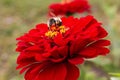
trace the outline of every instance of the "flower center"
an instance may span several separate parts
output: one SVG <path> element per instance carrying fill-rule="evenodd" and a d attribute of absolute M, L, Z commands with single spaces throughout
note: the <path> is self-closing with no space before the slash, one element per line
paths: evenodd
<path fill-rule="evenodd" d="M 50 38 L 53 38 L 58 34 L 60 33 L 63 34 L 67 31 L 66 30 L 64 26 L 55 27 L 57 26 L 51 26 L 49 30 L 47 30 L 49 31 L 45 33 L 45 37 L 46 36 Z"/>

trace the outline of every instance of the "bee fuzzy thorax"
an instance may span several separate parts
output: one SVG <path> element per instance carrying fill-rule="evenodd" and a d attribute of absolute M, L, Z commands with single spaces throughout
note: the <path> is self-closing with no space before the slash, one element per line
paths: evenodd
<path fill-rule="evenodd" d="M 53 26 L 58 27 L 62 25 L 62 20 L 58 17 L 52 17 L 54 18 L 50 18 L 48 22 L 48 24 L 49 28 Z"/>
<path fill-rule="evenodd" d="M 56 37 L 55 36 L 59 33 L 64 34 L 66 30 L 65 28 L 66 27 L 62 25 L 62 20 L 58 17 L 54 17 L 50 19 L 49 18 L 48 25 L 49 31 L 45 33 L 46 36 L 50 38 Z"/>

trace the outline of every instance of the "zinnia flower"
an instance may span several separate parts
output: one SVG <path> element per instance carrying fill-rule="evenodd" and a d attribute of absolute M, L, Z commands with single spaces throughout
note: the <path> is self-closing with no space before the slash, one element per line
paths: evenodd
<path fill-rule="evenodd" d="M 102 39 L 107 36 L 108 33 L 102 28 L 101 23 L 97 22 L 97 20 L 93 18 L 95 17 L 88 15 L 90 16 L 83 17 L 79 19 L 78 18 L 70 17 L 63 17 L 62 16 L 61 21 L 58 20 L 57 22 L 62 22 L 58 25 L 59 24 L 56 25 L 52 23 L 49 23 L 50 26 L 46 25 L 48 24 L 43 23 L 36 25 L 36 28 L 30 30 L 29 32 L 18 38 L 16 39 L 18 40 L 17 47 L 16 51 L 20 52 L 20 53 L 17 59 L 17 65 L 18 63 L 17 69 L 21 69 L 20 72 L 21 73 L 25 72 L 25 77 L 24 75 L 25 80 L 77 80 L 79 76 L 80 75 L 79 70 L 77 67 L 78 64 L 82 64 L 84 61 L 84 59 L 94 58 L 98 56 L 99 55 L 105 55 L 109 53 L 109 49 L 106 46 L 110 45 L 110 41 L 108 40 Z M 50 20 L 53 22 L 56 20 L 52 19 Z"/>
<path fill-rule="evenodd" d="M 52 13 L 56 16 L 61 15 L 67 15 L 67 16 L 71 15 L 75 13 L 81 13 L 86 11 L 87 12 L 91 11 L 90 10 L 90 5 L 89 5 L 87 0 L 73 0 L 69 1 L 65 1 L 64 3 L 55 3 L 50 5 L 49 8 L 49 12 L 50 16 L 54 16 L 50 14 Z"/>

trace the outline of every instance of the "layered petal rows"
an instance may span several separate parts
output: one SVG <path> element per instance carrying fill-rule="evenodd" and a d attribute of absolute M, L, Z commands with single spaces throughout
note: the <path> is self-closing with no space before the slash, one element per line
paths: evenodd
<path fill-rule="evenodd" d="M 79 19 L 72 17 L 63 17 L 61 18 L 62 22 L 62 26 L 64 26 L 66 30 L 64 34 L 60 33 L 57 33 L 53 38 L 49 38 L 49 37 L 45 35 L 49 30 L 48 25 L 44 23 L 43 23 L 36 25 L 36 28 L 30 30 L 29 32 L 18 38 L 17 39 L 18 41 L 16 51 L 20 52 L 20 53 L 17 59 L 17 65 L 18 63 L 17 69 L 21 69 L 20 72 L 21 73 L 25 72 L 25 80 L 77 80 L 79 76 L 80 75 L 79 70 L 76 65 L 81 64 L 84 62 L 84 59 L 97 57 L 99 55 L 106 55 L 109 53 L 109 49 L 106 46 L 110 45 L 110 41 L 108 40 L 102 39 L 107 36 L 108 33 L 102 28 L 101 23 L 98 22 L 94 17 L 89 15 L 90 16 L 83 17 Z"/>
<path fill-rule="evenodd" d="M 71 0 L 70 2 L 58 3 L 51 4 L 49 7 L 49 13 L 53 13 L 53 14 L 57 16 L 60 15 L 67 15 L 68 16 L 75 13 L 89 12 L 90 12 L 90 5 L 89 5 L 87 0 Z M 52 16 L 51 14 L 49 15 Z"/>

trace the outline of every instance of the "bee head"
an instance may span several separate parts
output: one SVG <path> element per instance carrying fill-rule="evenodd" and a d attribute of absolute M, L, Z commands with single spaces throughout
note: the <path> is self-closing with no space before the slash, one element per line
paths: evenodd
<path fill-rule="evenodd" d="M 52 17 L 54 18 L 49 19 L 48 24 L 49 27 L 53 26 L 58 27 L 62 25 L 62 20 L 61 19 L 57 17 Z"/>

